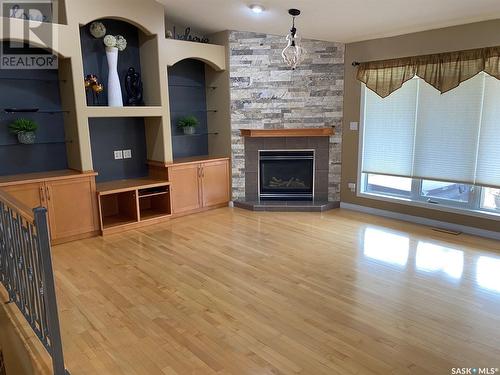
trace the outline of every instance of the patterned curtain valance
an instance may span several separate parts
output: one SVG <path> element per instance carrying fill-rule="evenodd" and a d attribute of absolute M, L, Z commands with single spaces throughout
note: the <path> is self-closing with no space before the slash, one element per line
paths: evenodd
<path fill-rule="evenodd" d="M 443 93 L 459 86 L 463 82 L 483 71 L 500 80 L 500 47 L 494 47 L 445 53 L 370 62 L 361 63 L 358 68 L 357 79 L 365 84 L 370 89 L 383 98 L 400 88 L 407 81 L 416 75 Z"/>

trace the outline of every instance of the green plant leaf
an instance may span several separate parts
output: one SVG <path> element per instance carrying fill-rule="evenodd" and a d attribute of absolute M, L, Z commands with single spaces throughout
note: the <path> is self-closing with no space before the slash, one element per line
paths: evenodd
<path fill-rule="evenodd" d="M 191 115 L 189 116 L 187 116 L 180 118 L 177 124 L 178 128 L 193 127 L 195 127 L 199 125 L 199 121 L 195 116 Z"/>
<path fill-rule="evenodd" d="M 14 120 L 13 122 L 9 124 L 9 129 L 11 133 L 16 134 L 23 132 L 35 132 L 38 128 L 38 126 L 36 122 L 30 119 L 19 118 L 19 119 Z"/>

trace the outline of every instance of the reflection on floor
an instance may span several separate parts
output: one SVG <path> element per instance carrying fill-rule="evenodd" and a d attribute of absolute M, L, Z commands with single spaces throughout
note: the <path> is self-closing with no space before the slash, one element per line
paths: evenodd
<path fill-rule="evenodd" d="M 105 238 L 95 238 L 54 247 L 54 262 L 67 367 L 72 375 L 117 374 L 221 375 L 290 374 L 315 375 L 353 374 L 450 374 L 453 367 L 500 367 L 500 242 L 434 232 L 428 228 L 343 210 L 335 210 L 324 213 L 292 213 L 256 212 L 227 208 L 172 220 L 167 223 Z"/>
<path fill-rule="evenodd" d="M 448 277 L 452 279 L 460 279 L 464 271 L 464 251 L 421 240 L 416 241 L 416 244 L 410 245 L 410 234 L 395 233 L 381 228 L 368 227 L 364 230 L 363 243 L 363 254 L 368 258 L 396 266 L 413 268 L 417 271 L 433 273 L 438 276 Z M 475 275 L 476 286 L 495 292 L 500 292 L 500 257 L 498 253 L 493 256 L 480 256 L 474 257 L 472 263 L 467 264 Z M 411 266 L 407 264 L 411 260 Z"/>

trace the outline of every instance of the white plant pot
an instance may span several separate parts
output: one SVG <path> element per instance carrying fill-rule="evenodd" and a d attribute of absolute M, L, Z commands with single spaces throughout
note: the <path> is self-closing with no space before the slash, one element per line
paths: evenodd
<path fill-rule="evenodd" d="M 191 126 L 189 127 L 184 127 L 183 130 L 184 134 L 188 135 L 192 135 L 196 133 L 195 132 L 196 128 Z"/>
<path fill-rule="evenodd" d="M 115 107 L 123 107 L 123 102 L 120 82 L 117 69 L 118 55 L 118 48 L 114 47 L 106 47 L 106 54 L 108 65 L 108 85 L 107 89 L 108 101 L 108 106 Z"/>

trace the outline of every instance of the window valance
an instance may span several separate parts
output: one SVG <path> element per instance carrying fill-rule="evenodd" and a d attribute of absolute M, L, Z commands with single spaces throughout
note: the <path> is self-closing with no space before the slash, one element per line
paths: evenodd
<path fill-rule="evenodd" d="M 457 87 L 463 82 L 483 71 L 500 80 L 500 46 L 446 53 L 418 56 L 361 63 L 358 68 L 357 79 L 362 82 L 370 89 L 383 98 L 402 87 L 405 82 L 411 79 L 416 75 L 438 90 L 442 93 L 446 92 Z"/>

